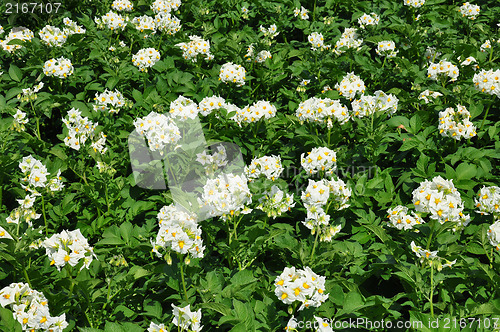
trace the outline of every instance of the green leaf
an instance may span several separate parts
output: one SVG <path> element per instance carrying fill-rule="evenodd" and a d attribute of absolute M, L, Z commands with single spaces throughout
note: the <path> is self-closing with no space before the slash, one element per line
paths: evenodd
<path fill-rule="evenodd" d="M 227 316 L 231 315 L 231 309 L 229 308 L 225 305 L 222 303 L 210 302 L 208 303 L 201 303 L 199 306 L 199 307 L 213 310 L 223 315 L 223 316 Z"/>
<path fill-rule="evenodd" d="M 464 162 L 457 167 L 455 171 L 456 173 L 456 177 L 458 180 L 463 179 L 470 179 L 476 175 L 477 171 L 476 167 L 475 165 Z"/>
<path fill-rule="evenodd" d="M 121 326 L 120 324 L 111 322 L 107 322 L 104 328 L 104 332 L 126 332 Z"/>
<path fill-rule="evenodd" d="M 389 238 L 386 232 L 382 227 L 374 225 L 370 225 L 364 224 L 363 226 L 374 233 L 381 241 L 385 243 L 385 242 L 389 240 Z"/>
<path fill-rule="evenodd" d="M 127 318 L 129 318 L 135 315 L 136 313 L 136 312 L 130 309 L 125 306 L 120 304 L 120 305 L 117 306 L 113 312 L 113 314 L 116 314 L 121 312 Z"/>
<path fill-rule="evenodd" d="M 389 119 L 388 119 L 386 123 L 390 126 L 393 127 L 397 127 L 401 125 L 402 125 L 406 128 L 410 127 L 409 126 L 409 120 L 407 117 L 401 116 L 394 116 Z"/>
<path fill-rule="evenodd" d="M 152 273 L 142 267 L 135 265 L 130 269 L 129 274 L 132 274 L 134 278 L 135 279 L 137 280 L 138 279 L 151 274 Z"/>
<path fill-rule="evenodd" d="M 161 304 L 157 301 L 151 301 L 144 304 L 144 311 L 143 315 L 151 317 L 158 319 L 161 319 L 162 315 L 162 308 Z"/>
<path fill-rule="evenodd" d="M 343 314 L 347 314 L 355 312 L 360 309 L 364 307 L 364 301 L 362 296 L 359 292 L 355 291 L 350 291 L 352 292 L 347 293 L 345 297 L 343 306 L 341 310 L 338 310 Z"/>
<path fill-rule="evenodd" d="M 422 125 L 422 121 L 419 115 L 417 114 L 415 114 L 410 120 L 410 124 L 409 122 L 410 128 L 408 128 L 411 133 L 415 134 L 420 130 Z M 411 128 L 411 132 L 410 130 Z"/>
<path fill-rule="evenodd" d="M 20 69 L 16 66 L 12 64 L 11 64 L 9 68 L 9 76 L 10 76 L 12 80 L 19 82 L 21 81 L 22 77 L 22 73 Z"/>
<path fill-rule="evenodd" d="M 133 226 L 129 221 L 125 221 L 120 227 L 120 234 L 123 239 L 124 239 L 125 243 L 129 244 L 130 242 L 130 237 L 132 233 L 133 227 Z"/>
<path fill-rule="evenodd" d="M 466 250 L 471 253 L 477 255 L 485 255 L 486 253 L 483 247 L 476 243 L 469 243 L 471 244 L 467 245 Z"/>
<path fill-rule="evenodd" d="M 2 331 L 9 332 L 21 332 L 22 330 L 21 324 L 19 324 L 14 318 L 13 313 L 10 309 L 0 307 L 0 327 Z"/>
<path fill-rule="evenodd" d="M 143 99 L 142 93 L 139 91 L 135 89 L 134 89 L 132 93 L 132 95 L 136 102 L 141 102 Z"/>

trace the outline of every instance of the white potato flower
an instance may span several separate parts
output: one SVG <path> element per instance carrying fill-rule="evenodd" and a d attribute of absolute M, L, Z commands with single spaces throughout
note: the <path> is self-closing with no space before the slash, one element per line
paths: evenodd
<path fill-rule="evenodd" d="M 291 304 L 298 300 L 301 304 L 298 310 L 300 311 L 309 307 L 319 307 L 322 303 L 328 299 L 328 295 L 325 291 L 325 284 L 326 278 L 315 273 L 308 267 L 302 269 L 290 268 L 286 267 L 280 275 L 274 280 L 275 290 L 275 295 L 285 304 Z"/>

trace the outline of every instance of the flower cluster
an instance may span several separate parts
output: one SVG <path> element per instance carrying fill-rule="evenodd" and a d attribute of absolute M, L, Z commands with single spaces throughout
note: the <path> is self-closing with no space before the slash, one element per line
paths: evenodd
<path fill-rule="evenodd" d="M 45 75 L 50 76 L 54 76 L 60 78 L 65 78 L 68 76 L 73 74 L 74 69 L 70 60 L 63 57 L 56 59 L 51 59 L 45 62 L 43 69 Z"/>
<path fill-rule="evenodd" d="M 133 10 L 133 5 L 130 0 L 114 0 L 111 6 L 112 8 L 113 9 L 117 11 L 127 11 L 129 12 Z"/>
<path fill-rule="evenodd" d="M 342 180 L 329 180 L 324 179 L 317 181 L 310 180 L 305 192 L 302 192 L 301 198 L 307 211 L 306 219 L 302 222 L 314 235 L 317 231 L 321 241 L 331 241 L 333 236 L 340 232 L 341 225 L 331 226 L 329 223 L 331 217 L 327 213 L 330 206 L 333 202 L 335 210 L 340 210 L 350 206 L 347 203 L 351 195 L 351 191 Z M 323 208 L 328 202 L 326 210 Z M 332 199 L 328 204 L 331 195 Z"/>
<path fill-rule="evenodd" d="M 300 19 L 305 20 L 309 19 L 309 15 L 308 14 L 309 10 L 308 10 L 302 6 L 300 7 L 302 8 L 295 8 L 294 11 L 294 17 L 300 16 Z"/>
<path fill-rule="evenodd" d="M 247 179 L 244 175 L 222 174 L 214 179 L 208 179 L 203 188 L 202 199 L 200 203 L 208 208 L 211 215 L 216 216 L 221 215 L 224 221 L 240 214 L 248 214 L 252 210 L 245 206 L 245 204 L 250 204 L 252 200 L 252 195 L 248 187 L 248 183 Z"/>
<path fill-rule="evenodd" d="M 189 60 L 193 62 L 197 62 L 198 55 L 204 56 L 205 60 L 211 60 L 215 57 L 210 53 L 210 45 L 209 41 L 207 41 L 198 36 L 192 35 L 191 34 L 189 43 L 180 43 L 175 45 L 182 49 L 184 59 Z"/>
<path fill-rule="evenodd" d="M 210 96 L 212 97 L 207 97 L 203 98 L 201 102 L 198 105 L 200 115 L 201 113 L 204 117 L 210 114 L 215 110 L 226 107 L 226 103 L 225 99 L 219 96 Z"/>
<path fill-rule="evenodd" d="M 487 187 L 483 185 L 483 187 L 478 194 L 478 198 L 475 199 L 475 206 L 479 209 L 477 212 L 488 215 L 492 214 L 496 217 L 500 217 L 500 187 L 494 186 Z"/>
<path fill-rule="evenodd" d="M 11 306 L 14 319 L 20 323 L 23 331 L 44 331 L 61 332 L 69 325 L 66 321 L 65 313 L 59 316 L 51 316 L 49 310 L 48 301 L 44 294 L 35 290 L 31 289 L 29 285 L 24 283 L 12 283 L 0 290 L 0 304 L 2 307 Z"/>
<path fill-rule="evenodd" d="M 467 139 L 476 136 L 476 128 L 470 120 L 470 113 L 465 107 L 461 105 L 457 105 L 457 109 L 456 111 L 451 107 L 447 108 L 443 111 L 439 113 L 439 124 L 438 128 L 442 136 L 449 137 L 459 140 L 462 138 L 466 138 Z"/>
<path fill-rule="evenodd" d="M 296 114 L 300 121 L 304 121 L 325 123 L 332 118 L 334 118 L 341 124 L 345 124 L 350 118 L 347 107 L 341 105 L 339 101 L 326 98 L 322 98 L 312 97 L 300 103 L 298 109 L 296 110 Z"/>
<path fill-rule="evenodd" d="M 248 13 L 249 15 L 249 10 L 246 6 L 242 6 L 241 9 L 242 17 L 243 19 L 247 19 L 249 18 Z"/>
<path fill-rule="evenodd" d="M 79 151 L 79 148 L 85 144 L 88 138 L 94 138 L 94 132 L 97 127 L 98 123 L 94 123 L 86 117 L 82 117 L 81 113 L 78 109 L 72 108 L 68 113 L 68 119 L 62 118 L 65 125 L 68 130 L 68 134 L 64 140 L 65 145 Z"/>
<path fill-rule="evenodd" d="M 183 120 L 190 119 L 195 119 L 198 115 L 198 107 L 196 103 L 190 99 L 182 96 L 179 96 L 176 100 L 172 101 L 170 105 L 170 115 L 174 118 L 185 119 Z"/>
<path fill-rule="evenodd" d="M 414 8 L 418 8 L 424 5 L 425 1 L 426 0 L 404 0 L 404 5 L 413 7 Z"/>
<path fill-rule="evenodd" d="M 486 40 L 480 47 L 480 51 L 482 52 L 486 52 L 492 48 L 491 42 L 490 40 Z"/>
<path fill-rule="evenodd" d="M 453 180 L 445 180 L 440 176 L 432 178 L 432 181 L 426 180 L 420 184 L 418 188 L 413 191 L 413 203 L 418 212 L 430 213 L 430 218 L 437 220 L 442 224 L 445 222 L 452 222 L 456 223 L 453 229 L 455 231 L 465 227 L 470 221 L 470 216 L 462 213 L 464 206 L 460 194 L 453 184 Z"/>
<path fill-rule="evenodd" d="M 273 24 L 268 28 L 267 29 L 261 25 L 259 29 L 264 35 L 264 37 L 268 37 L 268 38 L 272 39 L 278 35 L 279 35 L 279 32 L 277 32 L 277 28 L 276 24 Z"/>
<path fill-rule="evenodd" d="M 21 102 L 26 102 L 33 101 L 37 99 L 37 95 L 36 93 L 42 89 L 45 83 L 41 82 L 32 88 L 30 88 L 22 89 L 22 94 L 18 94 L 17 98 L 21 100 Z"/>
<path fill-rule="evenodd" d="M 140 31 L 140 32 L 144 32 L 146 30 L 152 34 L 156 34 L 156 28 L 155 19 L 152 17 L 145 15 L 141 16 L 139 16 L 134 18 L 131 23 L 135 25 L 136 29 Z M 148 38 L 149 36 L 150 35 L 146 34 L 145 33 L 144 38 Z"/>
<path fill-rule="evenodd" d="M 272 217 L 274 219 L 284 213 L 291 210 L 295 205 L 293 194 L 288 194 L 281 190 L 275 185 L 273 185 L 270 191 L 264 191 L 263 196 L 259 200 L 259 204 L 256 208 L 266 213 L 268 217 Z"/>
<path fill-rule="evenodd" d="M 179 129 L 171 117 L 151 111 L 146 117 L 136 119 L 134 123 L 137 133 L 144 136 L 147 140 L 151 151 L 161 150 L 168 144 L 175 144 L 179 141 L 181 137 Z"/>
<path fill-rule="evenodd" d="M 392 58 L 396 56 L 398 52 L 398 51 L 395 50 L 395 43 L 392 41 L 380 41 L 377 46 L 376 53 L 381 56 L 385 56 L 388 58 Z"/>
<path fill-rule="evenodd" d="M 374 96 L 363 95 L 359 99 L 352 102 L 352 108 L 353 116 L 356 116 L 360 118 L 371 115 L 377 112 L 386 112 L 389 116 L 393 114 L 397 111 L 398 102 L 399 102 L 398 98 L 391 94 L 387 95 L 382 91 L 379 90 L 374 93 Z"/>
<path fill-rule="evenodd" d="M 8 45 L 13 40 L 30 41 L 34 36 L 33 32 L 27 28 L 21 27 L 12 29 L 4 40 L 0 40 L 0 45 L 4 51 L 11 53 L 17 50 L 22 48 L 22 45 L 16 44 Z"/>
<path fill-rule="evenodd" d="M 22 110 L 17 109 L 17 111 L 13 118 L 14 118 L 13 122 L 12 123 L 12 128 L 17 131 L 20 132 L 24 131 L 25 130 L 25 126 L 24 125 L 30 120 L 26 117 L 26 113 L 21 111 Z"/>
<path fill-rule="evenodd" d="M 345 75 L 340 83 L 336 83 L 335 87 L 339 92 L 340 95 L 342 95 L 351 100 L 355 97 L 356 94 L 363 94 L 365 90 L 365 86 L 364 82 L 360 78 L 352 72 Z"/>
<path fill-rule="evenodd" d="M 113 31 L 117 31 L 120 29 L 123 31 L 128 23 L 129 18 L 128 17 L 124 17 L 119 14 L 118 14 L 111 11 L 105 15 L 100 18 L 96 17 L 94 20 L 98 27 L 100 28 L 104 28 L 105 26 L 109 29 Z"/>
<path fill-rule="evenodd" d="M 160 59 L 160 54 L 156 49 L 152 48 L 145 48 L 140 50 L 132 57 L 132 61 L 134 65 L 138 67 L 141 72 L 146 71 L 147 73 L 147 68 L 149 68 L 155 65 Z"/>
<path fill-rule="evenodd" d="M 212 154 L 207 154 L 206 149 L 201 153 L 197 154 L 197 158 L 196 161 L 200 162 L 205 168 L 206 175 L 210 176 L 214 175 L 217 170 L 222 167 L 226 166 L 228 161 L 227 157 L 227 153 L 224 145 L 217 145 L 217 151 Z"/>
<path fill-rule="evenodd" d="M 183 331 L 197 332 L 201 331 L 202 327 L 200 324 L 202 314 L 200 309 L 196 311 L 191 311 L 189 304 L 182 308 L 176 306 L 172 304 L 174 317 L 172 323 L 177 326 Z"/>
<path fill-rule="evenodd" d="M 341 38 L 337 41 L 334 49 L 334 53 L 338 55 L 340 55 L 350 49 L 354 49 L 358 50 L 360 48 L 363 41 L 362 39 L 357 39 L 357 32 L 356 34 L 357 29 L 355 28 L 345 28 L 344 32 L 342 33 Z"/>
<path fill-rule="evenodd" d="M 155 22 L 157 29 L 168 34 L 169 35 L 173 35 L 177 33 L 180 29 L 181 27 L 181 22 L 178 18 L 174 16 L 169 13 L 159 12 L 155 17 Z"/>
<path fill-rule="evenodd" d="M 296 301 L 302 302 L 298 310 L 302 310 L 309 307 L 318 307 L 328 298 L 328 294 L 325 293 L 325 284 L 326 278 L 315 273 L 308 267 L 302 269 L 290 268 L 286 267 L 280 275 L 275 280 L 275 295 L 285 304 L 291 304 Z"/>
<path fill-rule="evenodd" d="M 222 65 L 219 75 L 219 80 L 225 83 L 235 83 L 238 87 L 244 85 L 246 77 L 245 76 L 246 72 L 245 68 L 240 65 L 236 65 L 231 62 Z"/>
<path fill-rule="evenodd" d="M 197 223 L 197 219 L 196 215 L 187 212 L 175 205 L 163 206 L 157 216 L 160 227 L 155 242 L 152 241 L 153 248 L 152 250 L 160 259 L 163 255 L 157 250 L 161 248 L 168 250 L 170 249 L 181 254 L 188 254 L 192 257 L 201 259 L 204 255 L 204 250 L 203 241 L 201 237 L 202 232 L 200 227 Z"/>
<path fill-rule="evenodd" d="M 46 178 L 51 174 L 47 172 L 47 168 L 38 160 L 31 155 L 28 156 L 23 158 L 19 165 L 24 177 L 21 181 L 27 185 L 22 184 L 22 188 L 32 193 L 36 196 L 40 195 L 39 194 L 36 188 L 47 188 L 51 191 L 60 191 L 63 187 L 61 180 L 60 174 L 60 170 L 55 177 L 51 179 Z M 33 202 L 29 203 L 31 207 L 35 199 L 33 197 Z M 26 202 L 22 204 L 27 204 Z"/>
<path fill-rule="evenodd" d="M 465 59 L 465 60 L 460 63 L 461 66 L 468 66 L 474 63 L 477 63 L 477 61 L 474 57 L 470 56 Z M 476 64 L 473 68 L 475 70 L 479 68 L 480 67 Z M 459 58 L 460 60 L 460 57 Z"/>
<path fill-rule="evenodd" d="M 107 112 L 110 114 L 118 114 L 122 107 L 126 106 L 132 103 L 124 97 L 118 90 L 111 91 L 107 89 L 101 93 L 97 93 L 94 99 L 95 103 L 93 106 L 94 111 L 98 111 Z"/>
<path fill-rule="evenodd" d="M 40 218 L 41 214 L 37 214 L 33 207 L 35 199 L 38 194 L 32 194 L 34 195 L 27 194 L 24 199 L 18 201 L 21 205 L 10 212 L 9 216 L 5 219 L 7 223 L 19 224 L 23 219 L 30 228 L 32 225 L 32 220 L 36 220 Z"/>
<path fill-rule="evenodd" d="M 488 230 L 488 237 L 491 244 L 491 245 L 495 247 L 497 251 L 500 251 L 500 221 L 497 221 L 491 225 Z"/>
<path fill-rule="evenodd" d="M 63 31 L 57 27 L 46 25 L 39 33 L 40 39 L 47 45 L 52 47 L 57 46 L 55 47 L 60 47 L 66 42 L 68 35 Z"/>
<path fill-rule="evenodd" d="M 281 163 L 281 157 L 272 155 L 273 156 L 265 156 L 260 158 L 256 158 L 252 160 L 249 166 L 245 166 L 244 171 L 247 177 L 249 182 L 253 179 L 256 179 L 263 175 L 268 179 L 273 181 L 277 178 L 279 178 L 284 169 Z"/>
<path fill-rule="evenodd" d="M 438 63 L 431 63 L 427 71 L 427 76 L 432 79 L 438 81 L 449 78 L 450 82 L 456 81 L 459 75 L 459 70 L 457 66 L 448 61 L 442 60 Z"/>
<path fill-rule="evenodd" d="M 435 47 L 428 46 L 425 51 L 424 56 L 429 63 L 435 62 L 433 61 L 442 54 L 440 53 L 442 52 L 438 52 Z"/>
<path fill-rule="evenodd" d="M 31 192 L 22 199 L 17 200 L 20 206 L 13 210 L 6 219 L 7 223 L 19 224 L 22 218 L 31 228 L 32 224 L 31 220 L 37 220 L 41 215 L 36 213 L 35 209 L 33 208 L 36 197 L 41 195 L 38 190 L 41 188 L 46 188 L 52 192 L 61 190 L 64 186 L 62 183 L 62 178 L 60 177 L 61 171 L 58 171 L 55 177 L 48 179 L 49 173 L 44 165 L 39 161 L 30 155 L 23 158 L 19 165 L 20 168 L 24 176 L 21 180 L 21 185 L 24 190 Z"/>
<path fill-rule="evenodd" d="M 266 59 L 270 59 L 272 58 L 272 54 L 267 50 L 262 50 L 255 56 L 255 60 L 254 61 L 258 63 L 262 63 L 265 62 Z"/>
<path fill-rule="evenodd" d="M 418 98 L 420 100 L 424 100 L 424 101 L 427 105 L 431 100 L 431 98 L 434 99 L 443 95 L 441 93 L 429 90 L 426 90 L 421 93 L 420 94 Z"/>
<path fill-rule="evenodd" d="M 314 51 L 318 50 L 322 51 L 327 50 L 332 46 L 330 45 L 325 45 L 324 43 L 324 39 L 322 34 L 317 32 L 312 32 L 308 37 L 308 41 L 309 41 L 311 45 L 311 49 Z"/>
<path fill-rule="evenodd" d="M 465 2 L 459 9 L 463 17 L 466 17 L 472 20 L 475 20 L 477 16 L 478 16 L 480 11 L 480 7 L 477 5 L 470 4 L 469 2 Z"/>
<path fill-rule="evenodd" d="M 177 11 L 181 4 L 181 0 L 156 0 L 152 3 L 151 8 L 154 13 L 161 13 L 159 12 L 169 13 L 172 11 Z"/>
<path fill-rule="evenodd" d="M 412 212 L 411 216 L 408 212 L 408 208 L 404 206 L 399 205 L 394 208 L 387 210 L 389 222 L 389 226 L 391 226 L 400 230 L 406 230 L 413 229 L 414 226 L 419 225 L 424 223 L 423 219 L 419 215 Z"/>
<path fill-rule="evenodd" d="M 303 153 L 301 156 L 301 166 L 305 169 L 308 174 L 315 174 L 321 171 L 330 176 L 337 169 L 336 162 L 336 153 L 333 151 L 325 147 L 320 147 L 318 148 L 313 148 L 309 153 L 308 151 L 307 156 Z"/>
<path fill-rule="evenodd" d="M 277 111 L 276 107 L 267 101 L 262 100 L 256 102 L 250 106 L 246 106 L 239 111 L 237 111 L 232 120 L 236 121 L 240 126 L 242 122 L 249 123 L 258 122 L 262 118 L 269 119 L 275 116 Z"/>
<path fill-rule="evenodd" d="M 495 70 L 482 70 L 478 73 L 474 75 L 473 80 L 474 85 L 476 89 L 491 95 L 495 95 L 500 98 L 500 69 Z"/>
<path fill-rule="evenodd" d="M 83 264 L 80 269 L 86 268 L 88 269 L 94 258 L 97 258 L 93 252 L 93 248 L 89 246 L 87 240 L 81 233 L 79 229 L 72 231 L 63 230 L 61 233 L 53 235 L 42 243 L 46 250 L 46 254 L 49 258 L 51 260 L 50 265 L 55 265 L 59 271 L 68 264 L 74 267 L 83 259 Z"/>
<path fill-rule="evenodd" d="M 365 29 L 366 26 L 374 25 L 378 25 L 380 18 L 376 13 L 372 13 L 369 15 L 365 13 L 360 17 L 358 19 L 358 23 L 362 29 Z"/>
<path fill-rule="evenodd" d="M 63 19 L 63 24 L 64 22 L 65 27 L 63 30 L 66 35 L 69 36 L 73 35 L 74 34 L 84 34 L 86 31 L 83 26 L 76 25 L 78 24 L 67 17 Z"/>
<path fill-rule="evenodd" d="M 94 151 L 94 152 L 98 152 L 102 154 L 106 152 L 107 150 L 106 146 L 105 148 L 107 134 L 106 136 L 102 131 L 101 133 L 100 131 L 98 139 L 94 138 L 94 140 L 91 144 L 91 146 Z"/>
<path fill-rule="evenodd" d="M 299 92 L 304 92 L 306 91 L 306 87 L 310 82 L 312 80 L 304 79 L 300 82 L 300 83 L 298 87 L 295 89 Z"/>
<path fill-rule="evenodd" d="M 446 260 L 445 258 L 444 262 L 446 263 L 442 264 L 443 258 L 437 256 L 438 251 L 432 251 L 428 250 L 416 245 L 414 241 L 412 241 L 410 245 L 412 251 L 416 254 L 417 258 L 419 258 L 422 263 L 425 261 L 432 265 L 435 260 L 437 263 L 437 271 L 441 271 L 443 267 L 450 267 L 456 263 L 456 260 L 452 261 Z"/>

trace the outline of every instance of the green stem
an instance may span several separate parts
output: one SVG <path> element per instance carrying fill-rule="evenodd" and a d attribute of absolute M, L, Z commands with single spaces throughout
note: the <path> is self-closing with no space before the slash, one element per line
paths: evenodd
<path fill-rule="evenodd" d="M 95 207 L 97 208 L 98 214 L 100 216 L 103 214 L 101 210 L 98 205 L 98 203 L 95 199 L 85 192 L 85 190 L 82 192 L 93 202 L 94 202 Z M 85 176 L 80 175 L 74 168 L 73 169 L 69 163 L 68 162 L 68 167 L 80 178 L 84 181 L 85 185 L 89 186 Z"/>
<path fill-rule="evenodd" d="M 317 2 L 317 0 L 315 0 L 314 3 L 312 17 L 313 15 L 312 20 L 313 23 L 315 21 L 315 17 Z"/>
<path fill-rule="evenodd" d="M 314 256 L 315 251 L 317 244 L 318 239 L 320 231 L 321 230 L 317 229 L 312 251 L 311 252 L 310 260 L 311 262 Z"/>
<path fill-rule="evenodd" d="M 430 309 L 431 313 L 431 317 L 434 318 L 434 314 L 433 297 L 434 286 L 433 279 L 433 263 L 431 263 L 431 287 L 429 297 Z"/>
<path fill-rule="evenodd" d="M 24 266 L 24 263 L 23 266 L 23 271 L 25 278 L 27 282 L 30 287 L 31 289 L 32 287 L 29 276 L 28 277 L 27 271 Z"/>
<path fill-rule="evenodd" d="M 228 236 L 228 246 L 230 247 L 232 240 L 232 233 L 230 227 L 229 222 L 231 218 L 227 218 L 226 221 L 227 230 Z"/>
<path fill-rule="evenodd" d="M 87 311 L 84 311 L 85 316 L 87 320 L 87 323 L 88 321 L 90 327 L 93 328 L 93 326 L 92 321 L 91 321 L 89 316 L 88 315 Z"/>
<path fill-rule="evenodd" d="M 130 47 L 129 54 L 129 58 L 132 52 L 132 47 L 134 43 L 134 40 L 132 40 Z"/>
<path fill-rule="evenodd" d="M 430 235 L 429 236 L 426 247 L 426 250 L 429 250 L 431 242 L 435 228 L 436 222 L 434 219 L 432 222 Z"/>
<path fill-rule="evenodd" d="M 491 107 L 493 103 L 492 101 L 488 106 L 488 107 L 481 123 L 480 129 L 477 131 L 479 132 L 481 131 L 483 127 L 488 114 Z"/>
<path fill-rule="evenodd" d="M 70 280 L 70 286 L 69 291 L 70 295 L 73 294 L 73 289 L 75 284 L 71 271 L 70 265 L 68 264 L 66 264 L 65 267 L 68 274 L 68 276 Z"/>
<path fill-rule="evenodd" d="M 110 210 L 110 207 L 108 195 L 108 188 L 107 181 L 104 181 L 105 187 L 105 197 L 107 208 L 107 212 L 111 211 Z"/>
<path fill-rule="evenodd" d="M 185 281 L 183 265 L 184 265 L 184 260 L 183 260 L 181 255 L 179 254 L 178 253 L 180 269 L 182 285 L 186 302 L 189 304 L 189 302 L 187 294 L 186 285 Z"/>
<path fill-rule="evenodd" d="M 159 50 L 163 39 L 163 34 L 161 34 L 159 44 L 158 42 L 157 50 Z"/>
<path fill-rule="evenodd" d="M 39 124 L 40 120 L 36 113 L 34 106 L 32 101 L 30 99 L 30 105 L 34 115 L 35 115 L 36 121 L 36 135 L 39 140 L 41 140 L 40 126 Z"/>
<path fill-rule="evenodd" d="M 42 205 L 42 212 L 44 220 L 45 227 L 45 231 L 47 238 L 48 236 L 48 225 L 46 216 L 45 207 L 44 199 L 43 195 L 41 195 Z"/>

